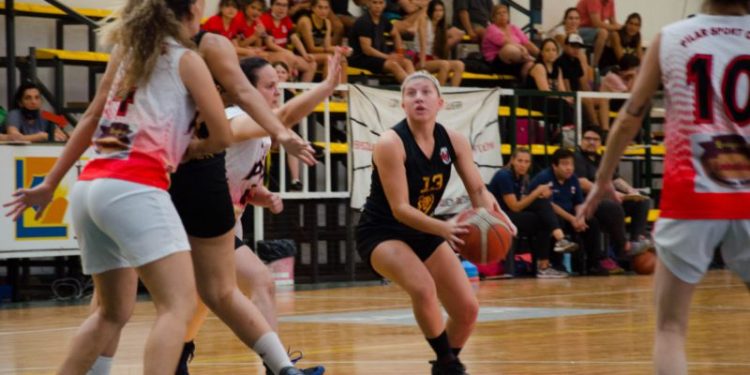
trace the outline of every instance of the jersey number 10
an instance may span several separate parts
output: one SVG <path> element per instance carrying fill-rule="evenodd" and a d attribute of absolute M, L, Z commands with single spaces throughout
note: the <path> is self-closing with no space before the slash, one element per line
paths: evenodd
<path fill-rule="evenodd" d="M 687 83 L 693 85 L 695 94 L 694 109 L 695 123 L 713 123 L 713 91 L 711 81 L 713 56 L 705 54 L 696 54 L 687 62 Z M 732 121 L 742 126 L 750 124 L 750 93 L 745 99 L 745 104 L 737 103 L 737 85 L 744 74 L 750 82 L 750 55 L 741 55 L 736 57 L 728 63 L 722 78 L 721 94 L 724 100 L 723 107 L 726 116 Z"/>

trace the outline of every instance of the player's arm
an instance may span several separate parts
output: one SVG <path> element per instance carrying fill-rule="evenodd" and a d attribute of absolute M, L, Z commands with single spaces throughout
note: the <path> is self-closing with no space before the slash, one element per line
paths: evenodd
<path fill-rule="evenodd" d="M 452 130 L 447 130 L 457 158 L 454 165 L 458 173 L 462 180 L 471 201 L 473 207 L 483 207 L 487 209 L 502 212 L 495 198 L 487 189 L 484 183 L 477 167 L 474 161 L 471 146 L 466 138 L 462 135 Z"/>
<path fill-rule="evenodd" d="M 388 203 L 395 218 L 400 222 L 422 232 L 428 233 L 443 237 L 450 232 L 450 223 L 428 216 L 416 208 L 410 205 L 405 163 L 406 157 L 403 145 L 397 134 L 390 130 L 383 133 L 374 147 L 373 154 L 373 162 L 377 168 Z"/>
<path fill-rule="evenodd" d="M 202 39 L 199 48 L 213 76 L 229 95 L 230 99 L 256 120 L 271 136 L 282 144 L 289 153 L 299 158 L 309 165 L 315 165 L 314 151 L 311 147 L 281 124 L 280 120 L 274 115 L 260 94 L 250 83 L 240 69 L 238 62 L 238 58 L 230 41 L 222 36 L 208 33 Z"/>

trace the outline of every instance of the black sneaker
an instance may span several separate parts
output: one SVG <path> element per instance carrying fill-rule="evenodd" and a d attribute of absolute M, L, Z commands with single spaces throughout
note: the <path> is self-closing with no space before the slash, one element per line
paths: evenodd
<path fill-rule="evenodd" d="M 302 181 L 296 180 L 294 181 L 292 181 L 289 185 L 289 190 L 292 191 L 301 191 L 303 190 L 303 186 L 301 182 Z"/>
<path fill-rule="evenodd" d="M 468 375 L 464 366 L 457 357 L 456 359 L 448 362 L 430 361 L 432 365 L 431 375 Z"/>
<path fill-rule="evenodd" d="M 303 369 L 298 369 L 291 367 L 287 367 L 283 369 L 280 374 L 284 374 L 287 369 L 293 369 L 300 372 L 292 372 L 288 374 L 320 375 L 322 375 L 325 373 L 325 369 L 322 365 L 309 368 Z M 266 370 L 266 375 L 274 375 L 272 371 L 268 367 L 265 363 L 264 366 Z"/>
<path fill-rule="evenodd" d="M 189 375 L 188 367 L 188 363 L 192 360 L 194 356 L 195 347 L 194 340 L 186 343 L 185 342 L 178 364 L 175 375 Z"/>

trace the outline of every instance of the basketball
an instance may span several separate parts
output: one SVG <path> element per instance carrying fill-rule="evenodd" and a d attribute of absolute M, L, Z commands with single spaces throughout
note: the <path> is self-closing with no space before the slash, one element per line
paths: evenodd
<path fill-rule="evenodd" d="M 489 211 L 484 208 L 477 209 L 469 209 L 460 213 L 457 218 L 457 222 L 461 223 L 470 224 L 468 228 L 469 232 L 458 237 L 465 242 L 457 251 L 466 259 L 475 264 L 486 264 L 495 263 L 505 258 L 512 244 L 513 236 L 511 227 L 502 214 L 493 211 Z"/>
<path fill-rule="evenodd" d="M 637 274 L 644 275 L 649 275 L 653 273 L 655 269 L 657 258 L 656 254 L 652 251 L 646 251 L 635 256 L 632 261 L 632 265 L 633 269 Z"/>

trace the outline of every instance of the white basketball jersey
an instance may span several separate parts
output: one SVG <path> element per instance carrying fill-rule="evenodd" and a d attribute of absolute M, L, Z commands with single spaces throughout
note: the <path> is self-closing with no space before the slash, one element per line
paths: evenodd
<path fill-rule="evenodd" d="M 750 219 L 750 16 L 729 16 L 699 15 L 693 18 L 675 23 L 664 28 L 661 33 L 660 63 L 666 98 L 664 188 L 661 200 L 661 217 L 684 219 Z"/>
<path fill-rule="evenodd" d="M 271 137 L 261 137 L 233 144 L 227 149 L 226 158 L 226 172 L 232 201 L 236 208 L 244 208 L 244 195 L 255 187 L 263 184 L 265 173 L 265 160 L 271 145 Z M 225 110 L 226 117 L 230 120 L 244 113 L 238 106 L 232 106 Z"/>

